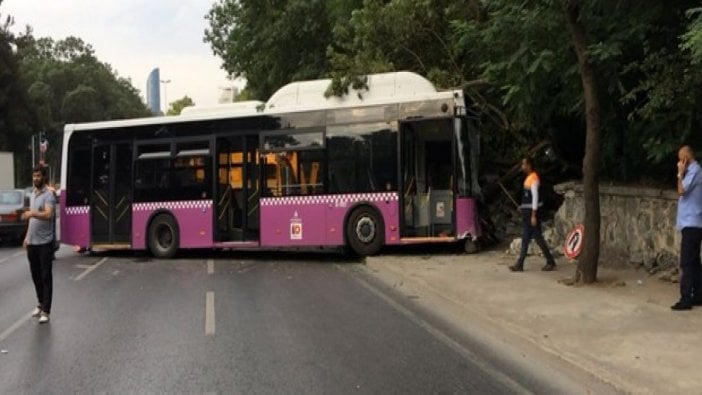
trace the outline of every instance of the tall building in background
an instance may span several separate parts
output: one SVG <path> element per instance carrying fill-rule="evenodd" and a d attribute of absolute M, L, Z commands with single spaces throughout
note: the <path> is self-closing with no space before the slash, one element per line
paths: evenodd
<path fill-rule="evenodd" d="M 222 104 L 227 103 L 233 103 L 239 95 L 239 89 L 233 85 L 229 87 L 220 87 L 220 96 L 218 102 Z"/>
<path fill-rule="evenodd" d="M 160 94 L 160 73 L 159 68 L 154 68 L 150 73 L 147 80 L 146 93 L 147 106 L 151 111 L 155 115 L 161 115 Z"/>

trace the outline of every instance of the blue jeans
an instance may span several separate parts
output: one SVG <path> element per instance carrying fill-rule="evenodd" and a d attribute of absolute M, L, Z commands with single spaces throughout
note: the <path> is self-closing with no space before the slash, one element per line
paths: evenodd
<path fill-rule="evenodd" d="M 680 280 L 681 303 L 689 304 L 696 300 L 702 299 L 702 265 L 700 257 L 700 246 L 702 242 L 702 228 L 688 227 L 682 229 L 682 236 L 680 258 L 681 275 Z"/>
<path fill-rule="evenodd" d="M 523 265 L 527 255 L 529 245 L 532 240 L 536 241 L 546 259 L 548 264 L 555 264 L 555 261 L 547 245 L 542 233 L 540 216 L 537 213 L 537 222 L 536 226 L 531 226 L 531 210 L 522 210 L 523 227 L 522 240 L 520 255 L 517 262 L 518 265 Z"/>

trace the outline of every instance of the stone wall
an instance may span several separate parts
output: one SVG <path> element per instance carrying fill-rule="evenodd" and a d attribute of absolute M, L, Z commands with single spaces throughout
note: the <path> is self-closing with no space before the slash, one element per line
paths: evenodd
<path fill-rule="evenodd" d="M 681 234 L 675 227 L 678 196 L 674 190 L 665 190 L 646 188 L 600 185 L 601 224 L 601 243 L 602 263 L 611 266 L 643 266 L 651 272 L 668 269 L 676 266 Z M 578 224 L 584 221 L 584 205 L 582 184 L 570 182 L 558 185 L 553 189 L 564 197 L 564 201 L 554 217 L 554 233 L 553 240 L 558 250 L 562 252 L 565 236 Z"/>

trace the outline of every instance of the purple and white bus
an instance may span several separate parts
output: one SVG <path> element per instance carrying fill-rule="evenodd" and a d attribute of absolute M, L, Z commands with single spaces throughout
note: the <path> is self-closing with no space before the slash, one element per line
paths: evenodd
<path fill-rule="evenodd" d="M 216 248 L 255 249 L 348 247 L 359 255 L 376 254 L 383 245 L 442 242 L 463 242 L 470 252 L 481 233 L 476 207 L 478 135 L 467 115 L 462 91 L 438 92 L 430 82 L 414 73 L 402 72 L 368 76 L 368 89 L 341 97 L 323 97 L 330 80 L 291 83 L 275 93 L 268 102 L 242 102 L 205 109 L 195 107 L 175 116 L 65 125 L 61 175 L 61 242 L 83 250 L 125 249 L 148 250 L 156 257 L 172 257 L 180 249 Z"/>

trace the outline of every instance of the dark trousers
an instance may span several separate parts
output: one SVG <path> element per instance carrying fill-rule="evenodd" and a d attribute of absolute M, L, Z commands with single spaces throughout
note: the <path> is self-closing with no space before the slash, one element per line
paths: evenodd
<path fill-rule="evenodd" d="M 41 245 L 27 245 L 27 255 L 29 262 L 31 275 L 33 280 L 36 292 L 38 303 L 40 307 L 45 313 L 49 314 L 51 309 L 53 284 L 52 273 L 53 247 L 53 242 Z"/>
<path fill-rule="evenodd" d="M 522 210 L 523 227 L 522 240 L 520 255 L 517 262 L 519 265 L 523 265 L 524 261 L 526 258 L 529 246 L 532 240 L 534 240 L 540 248 L 548 263 L 556 263 L 550 251 L 542 234 L 541 224 L 541 220 L 537 214 L 537 222 L 536 226 L 531 226 L 531 210 Z"/>
<path fill-rule="evenodd" d="M 702 243 L 702 228 L 689 227 L 682 229 L 682 237 L 680 257 L 681 276 L 680 281 L 681 302 L 690 303 L 694 300 L 698 300 L 702 299 L 702 264 L 700 256 L 700 247 Z"/>

